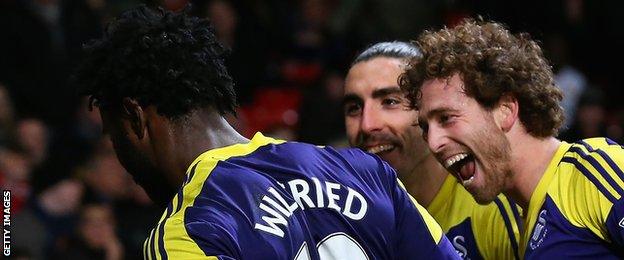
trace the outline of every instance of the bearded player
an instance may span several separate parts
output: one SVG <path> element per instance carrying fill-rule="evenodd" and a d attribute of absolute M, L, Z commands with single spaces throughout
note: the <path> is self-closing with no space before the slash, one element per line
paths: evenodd
<path fill-rule="evenodd" d="M 409 70 L 402 76 L 401 83 L 420 112 L 419 121 L 424 137 L 435 156 L 463 185 L 473 196 L 477 202 L 488 203 L 496 199 L 501 192 L 512 198 L 524 209 L 525 223 L 521 244 L 522 256 L 527 259 L 622 259 L 624 254 L 624 152 L 622 146 L 604 137 L 589 138 L 571 144 L 555 138 L 563 120 L 563 112 L 559 104 L 563 95 L 553 82 L 553 73 L 538 44 L 526 34 L 512 34 L 500 24 L 467 20 L 455 28 L 423 33 L 416 42 L 423 54 L 422 58 L 411 59 Z"/>
<path fill-rule="evenodd" d="M 403 72 L 409 59 L 421 56 L 419 50 L 410 43 L 394 41 L 378 43 L 366 49 L 355 58 L 346 78 L 344 92 L 344 111 L 347 134 L 350 144 L 377 155 L 395 168 L 401 181 L 405 184 L 407 190 L 434 218 L 438 222 L 457 251 L 465 259 L 519 259 L 518 249 L 520 216 L 517 205 L 503 194 L 487 205 L 479 205 L 454 177 L 437 161 L 422 138 L 422 133 L 417 123 L 418 110 L 409 109 L 409 102 L 398 84 L 399 75 Z"/>

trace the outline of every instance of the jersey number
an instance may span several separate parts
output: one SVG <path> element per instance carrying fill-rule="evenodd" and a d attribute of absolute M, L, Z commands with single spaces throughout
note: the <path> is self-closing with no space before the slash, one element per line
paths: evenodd
<path fill-rule="evenodd" d="M 334 233 L 329 235 L 320 241 L 316 246 L 320 259 L 325 260 L 350 259 L 355 260 L 367 260 L 369 259 L 363 248 L 352 238 L 347 234 L 339 232 L 340 233 Z M 304 242 L 300 248 L 294 260 L 310 260 L 311 258 L 308 249 L 308 245 Z"/>

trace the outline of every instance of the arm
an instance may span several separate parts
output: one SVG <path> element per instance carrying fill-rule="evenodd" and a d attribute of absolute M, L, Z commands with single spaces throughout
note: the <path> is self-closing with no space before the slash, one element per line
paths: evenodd
<path fill-rule="evenodd" d="M 614 244 L 614 248 L 619 248 L 621 251 L 621 253 L 624 253 L 624 198 L 622 198 L 615 203 L 614 203 L 608 216 L 605 223 L 606 227 L 608 233 L 612 243 Z"/>

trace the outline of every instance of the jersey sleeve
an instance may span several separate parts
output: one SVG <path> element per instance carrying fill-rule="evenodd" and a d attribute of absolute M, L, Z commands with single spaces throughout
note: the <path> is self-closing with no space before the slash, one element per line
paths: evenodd
<path fill-rule="evenodd" d="M 145 259 L 206 259 L 240 259 L 240 254 L 235 241 L 227 232 L 213 224 L 205 222 L 193 222 L 186 225 L 175 225 L 175 227 L 167 229 L 164 236 L 150 236 L 146 241 L 144 245 L 144 251 Z M 167 224 L 177 221 L 172 221 Z"/>
<path fill-rule="evenodd" d="M 608 216 L 605 224 L 611 240 L 611 242 L 615 244 L 615 248 L 619 248 L 624 250 L 624 199 L 621 199 L 613 205 L 610 212 Z"/>
<path fill-rule="evenodd" d="M 234 238 L 229 235 L 227 231 L 214 224 L 205 222 L 195 222 L 186 224 L 186 229 L 190 237 L 193 241 L 203 252 L 205 256 L 213 256 L 219 259 L 240 259 L 240 252 L 239 247 Z"/>
<path fill-rule="evenodd" d="M 611 177 L 613 178 L 612 187 L 614 191 L 614 200 L 612 199 L 612 204 L 609 210 L 604 224 L 609 238 L 614 245 L 614 248 L 619 248 L 621 253 L 624 253 L 624 171 L 624 147 L 621 146 L 607 139 L 604 140 L 610 145 L 603 151 L 597 151 L 601 156 L 604 161 L 609 167 L 612 172 L 609 172 Z"/>
<path fill-rule="evenodd" d="M 582 160 L 576 168 L 585 173 L 593 183 L 592 188 L 582 192 L 581 195 L 585 194 L 594 195 L 593 197 L 585 195 L 585 217 L 583 223 L 595 234 L 607 242 L 614 244 L 614 248 L 620 249 L 624 248 L 624 147 L 606 138 L 592 138 L 580 142 L 583 146 L 577 149 L 577 153 L 583 155 Z"/>
<path fill-rule="evenodd" d="M 397 243 L 397 259 L 461 259 L 444 234 L 440 226 L 426 210 L 420 205 L 416 201 L 412 196 L 408 194 L 403 185 L 397 178 L 393 188 L 393 194 L 395 206 Z"/>

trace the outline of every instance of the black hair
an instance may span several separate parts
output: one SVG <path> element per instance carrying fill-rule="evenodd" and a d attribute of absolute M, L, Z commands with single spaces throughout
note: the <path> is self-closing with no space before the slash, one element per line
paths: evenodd
<path fill-rule="evenodd" d="M 194 109 L 208 107 L 215 109 L 221 114 L 234 113 L 237 106 L 233 80 L 226 70 L 224 59 L 228 51 L 217 41 L 213 28 L 207 20 L 189 16 L 187 10 L 177 13 L 160 9 L 151 9 L 145 6 L 141 6 L 122 13 L 119 17 L 107 25 L 103 37 L 92 41 L 83 47 L 85 54 L 83 61 L 73 77 L 73 83 L 78 89 L 79 94 L 90 96 L 89 107 L 95 105 L 108 110 L 110 105 L 119 105 L 123 97 L 135 98 L 142 106 L 154 105 L 159 114 L 175 119 L 183 116 Z"/>
<path fill-rule="evenodd" d="M 397 41 L 393 41 L 391 42 L 381 42 L 373 45 L 369 47 L 362 52 L 356 57 L 352 63 L 352 66 L 358 63 L 370 60 L 377 57 L 383 57 L 403 59 L 410 59 L 416 57 L 420 57 L 421 53 L 419 49 L 415 46 L 407 42 Z"/>

